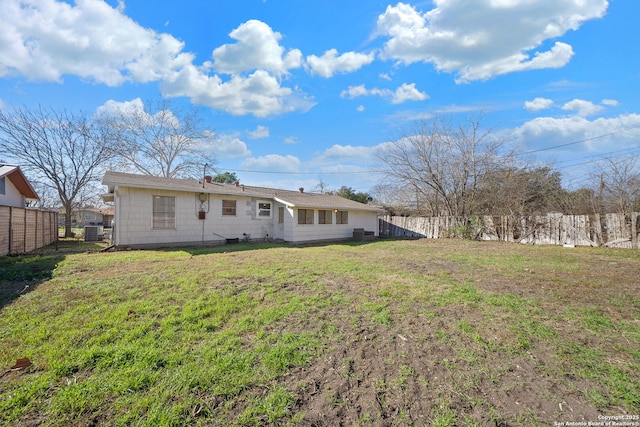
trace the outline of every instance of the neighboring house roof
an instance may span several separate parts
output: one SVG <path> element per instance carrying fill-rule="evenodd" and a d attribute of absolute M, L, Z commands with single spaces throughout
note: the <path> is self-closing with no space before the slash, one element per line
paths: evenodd
<path fill-rule="evenodd" d="M 20 193 L 28 199 L 39 200 L 39 198 L 36 192 L 27 179 L 24 175 L 19 167 L 14 165 L 8 165 L 0 164 L 0 178 L 8 178 Z"/>
<path fill-rule="evenodd" d="M 115 208 L 111 207 L 101 208 L 86 207 L 84 208 L 76 208 L 72 209 L 72 213 L 90 213 L 106 215 L 114 215 Z M 63 207 L 58 209 L 59 214 L 64 216 L 66 213 L 66 211 Z"/>
<path fill-rule="evenodd" d="M 240 196 L 273 199 L 291 207 L 370 211 L 379 212 L 380 208 L 364 204 L 334 195 L 311 193 L 251 186 L 239 184 L 228 184 L 181 179 L 157 177 L 116 172 L 107 172 L 101 183 L 109 188 L 109 193 L 113 193 L 115 186 L 164 190 L 172 190 L 234 196 Z"/>

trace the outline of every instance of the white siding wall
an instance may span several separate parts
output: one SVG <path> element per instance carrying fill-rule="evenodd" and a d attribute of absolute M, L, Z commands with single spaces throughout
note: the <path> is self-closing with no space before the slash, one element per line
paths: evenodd
<path fill-rule="evenodd" d="M 25 200 L 22 194 L 17 190 L 15 186 L 8 177 L 4 177 L 5 185 L 5 194 L 0 194 L 0 205 L 17 207 L 24 208 L 25 206 Z"/>
<path fill-rule="evenodd" d="M 209 195 L 209 200 L 201 204 L 197 198 L 197 194 L 172 191 L 150 190 L 118 187 L 115 207 L 117 220 L 116 235 L 116 244 L 122 246 L 177 244 L 185 243 L 222 242 L 226 239 L 236 238 L 243 239 L 245 233 L 255 240 L 273 236 L 274 214 L 277 222 L 277 211 L 269 218 L 258 218 L 256 214 L 257 201 L 250 198 L 225 196 L 225 200 L 236 200 L 236 216 L 222 216 L 222 196 Z M 176 229 L 160 230 L 152 228 L 152 199 L 154 195 L 175 197 L 176 219 Z M 198 219 L 198 212 L 202 206 L 206 213 L 205 220 Z"/>
<path fill-rule="evenodd" d="M 288 242 L 296 242 L 294 233 L 297 222 L 297 213 L 294 209 L 287 206 L 284 213 L 285 214 L 284 223 L 284 240 Z"/>
<path fill-rule="evenodd" d="M 152 190 L 118 187 L 116 191 L 115 204 L 116 227 L 114 235 L 116 246 L 130 246 L 213 243 L 222 243 L 227 239 L 239 238 L 242 242 L 246 233 L 253 241 L 269 238 L 281 238 L 288 242 L 347 239 L 353 237 L 353 228 L 361 228 L 378 233 L 378 224 L 376 212 L 348 211 L 348 224 L 336 224 L 335 212 L 332 212 L 332 224 L 318 224 L 318 209 L 314 209 L 314 224 L 298 225 L 298 213 L 296 208 L 285 207 L 283 231 L 276 234 L 278 223 L 278 204 L 272 201 L 271 217 L 263 218 L 257 216 L 257 200 L 248 197 L 209 195 L 208 201 L 202 203 L 197 199 L 198 194 L 173 191 Z M 153 229 L 153 195 L 175 197 L 175 229 Z M 222 199 L 236 201 L 236 216 L 222 215 Z M 203 220 L 198 219 L 198 212 L 202 206 L 207 217 Z"/>
<path fill-rule="evenodd" d="M 353 232 L 354 228 L 363 228 L 367 231 L 374 231 L 375 235 L 378 235 L 378 221 L 376 212 L 348 211 L 348 224 L 336 224 L 336 215 L 332 210 L 332 224 L 318 224 L 318 209 L 314 210 L 314 224 L 298 224 L 298 209 L 295 209 L 293 216 L 292 238 L 290 241 L 295 242 L 321 240 L 331 240 L 344 239 L 353 237 Z"/>

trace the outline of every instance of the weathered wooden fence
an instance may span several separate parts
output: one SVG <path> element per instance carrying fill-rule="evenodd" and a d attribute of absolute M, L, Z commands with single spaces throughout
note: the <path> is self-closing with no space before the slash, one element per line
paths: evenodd
<path fill-rule="evenodd" d="M 12 254 L 26 253 L 55 242 L 58 237 L 58 212 L 33 209 L 28 209 L 6 206 L 0 206 L 0 256 Z"/>
<path fill-rule="evenodd" d="M 467 218 L 447 217 L 417 217 L 385 216 L 380 221 L 380 236 L 438 238 L 461 236 L 483 240 L 495 240 L 534 244 L 589 246 L 601 246 L 621 248 L 638 248 L 640 212 L 630 214 L 576 215 L 549 214 L 544 216 L 517 217 L 513 216 L 483 216 Z"/>

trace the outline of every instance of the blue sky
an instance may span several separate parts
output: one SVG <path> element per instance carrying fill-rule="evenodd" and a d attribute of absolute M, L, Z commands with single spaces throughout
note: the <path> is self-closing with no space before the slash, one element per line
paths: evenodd
<path fill-rule="evenodd" d="M 176 105 L 194 105 L 215 137 L 206 143 L 217 159 L 217 171 L 234 171 L 244 184 L 313 190 L 321 181 L 328 190 L 345 185 L 360 191 L 370 191 L 379 180 L 376 150 L 397 138 L 417 120 L 445 114 L 457 118 L 482 110 L 484 126 L 506 138 L 520 157 L 532 162 L 552 163 L 564 175 L 567 186 L 585 185 L 597 159 L 640 153 L 640 34 L 636 20 L 640 13 L 640 2 L 617 0 L 443 0 L 399 3 L 353 0 L 310 2 L 295 0 L 198 1 L 108 1 L 0 0 L 0 108 L 41 105 L 88 112 L 115 106 L 134 108 L 161 96 L 172 98 Z"/>

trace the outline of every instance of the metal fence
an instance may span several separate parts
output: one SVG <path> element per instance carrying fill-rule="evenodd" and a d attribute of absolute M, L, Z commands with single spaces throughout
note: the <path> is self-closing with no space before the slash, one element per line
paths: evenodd
<path fill-rule="evenodd" d="M 11 254 L 17 254 L 26 253 L 53 243 L 58 239 L 58 212 L 34 209 L 25 209 L 16 207 L 4 206 L 0 206 L 0 256 Z"/>
<path fill-rule="evenodd" d="M 613 213 L 601 215 L 575 215 L 551 214 L 539 216 L 481 216 L 468 218 L 446 217 L 417 217 L 385 216 L 380 221 L 380 236 L 402 237 L 442 238 L 460 236 L 482 240 L 496 240 L 532 244 L 591 246 L 600 246 L 620 248 L 639 248 L 640 232 L 640 213 L 635 212 L 630 214 Z"/>

